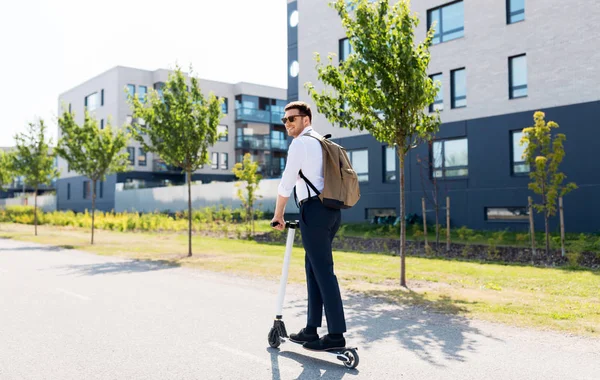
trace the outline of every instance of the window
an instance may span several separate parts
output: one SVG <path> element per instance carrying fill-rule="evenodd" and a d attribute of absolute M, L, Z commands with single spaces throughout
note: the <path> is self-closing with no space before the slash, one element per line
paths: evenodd
<path fill-rule="evenodd" d="M 219 161 L 218 162 L 219 156 L 219 154 L 215 152 L 216 153 L 212 153 L 212 157 L 211 162 L 212 163 L 211 168 L 214 169 L 218 169 L 218 165 Z"/>
<path fill-rule="evenodd" d="M 228 153 L 221 153 L 220 156 L 220 169 L 225 170 L 229 169 L 228 168 Z"/>
<path fill-rule="evenodd" d="M 395 148 L 387 146 L 384 149 L 384 182 L 396 182 L 397 178 L 396 175 L 396 163 L 397 157 Z"/>
<path fill-rule="evenodd" d="M 221 110 L 223 114 L 228 114 L 228 98 L 224 96 L 222 106 L 222 110 Z"/>
<path fill-rule="evenodd" d="M 147 155 L 144 149 L 142 148 L 138 148 L 138 165 L 141 166 L 147 166 Z"/>
<path fill-rule="evenodd" d="M 85 97 L 84 105 L 88 111 L 93 111 L 99 107 L 100 101 L 99 94 L 96 92 Z"/>
<path fill-rule="evenodd" d="M 217 132 L 219 136 L 218 141 L 228 141 L 228 126 L 226 125 L 219 125 L 217 128 Z"/>
<path fill-rule="evenodd" d="M 70 200 L 71 198 L 71 185 L 69 182 L 67 185 L 67 200 Z"/>
<path fill-rule="evenodd" d="M 299 74 L 299 65 L 298 61 L 293 61 L 291 65 L 290 66 L 290 75 L 293 77 L 297 77 Z"/>
<path fill-rule="evenodd" d="M 512 173 L 517 175 L 522 174 L 528 173 L 530 170 L 529 164 L 524 160 L 523 155 L 526 147 L 520 145 L 520 141 L 523 136 L 523 131 L 511 131 L 512 137 Z"/>
<path fill-rule="evenodd" d="M 91 199 L 91 185 L 90 181 L 84 181 L 83 184 L 83 198 L 86 199 Z"/>
<path fill-rule="evenodd" d="M 100 122 L 100 129 L 103 130 L 104 128 L 104 119 L 101 119 Z"/>
<path fill-rule="evenodd" d="M 529 212 L 527 207 L 485 207 L 485 219 L 489 221 L 528 221 L 529 217 Z"/>
<path fill-rule="evenodd" d="M 295 27 L 298 25 L 299 17 L 298 11 L 296 10 L 295 10 L 291 13 L 290 17 L 289 22 L 290 27 L 294 28 Z"/>
<path fill-rule="evenodd" d="M 459 108 L 466 107 L 466 70 L 464 68 L 451 71 L 451 108 Z"/>
<path fill-rule="evenodd" d="M 135 148 L 133 147 L 127 147 L 127 149 L 128 157 L 130 165 L 135 165 Z"/>
<path fill-rule="evenodd" d="M 436 8 L 427 11 L 427 28 L 430 29 L 434 23 L 434 35 L 432 43 L 436 44 L 463 37 L 464 33 L 464 8 L 463 1 L 459 1 Z"/>
<path fill-rule="evenodd" d="M 104 89 L 101 90 L 100 101 L 100 105 L 103 106 L 104 106 Z"/>
<path fill-rule="evenodd" d="M 527 72 L 526 55 L 518 55 L 520 56 L 510 57 L 509 60 L 509 95 L 510 99 L 518 98 L 527 96 Z"/>
<path fill-rule="evenodd" d="M 69 113 L 73 112 L 72 111 L 72 106 L 70 102 L 68 108 Z"/>
<path fill-rule="evenodd" d="M 135 95 L 135 85 L 131 84 L 128 84 L 127 87 L 128 95 L 132 97 Z"/>
<path fill-rule="evenodd" d="M 392 217 L 393 220 L 395 220 L 396 214 L 396 209 L 394 208 L 365 208 L 366 219 L 371 220 L 375 218 L 383 218 Z"/>
<path fill-rule="evenodd" d="M 459 139 L 447 140 L 433 142 L 433 176 L 437 178 L 446 177 L 462 177 L 468 175 L 468 143 L 467 138 L 463 138 Z"/>
<path fill-rule="evenodd" d="M 368 177 L 368 149 L 361 149 L 359 150 L 351 150 L 347 151 L 351 163 L 353 167 L 357 174 L 359 182 L 368 182 L 369 178 Z"/>
<path fill-rule="evenodd" d="M 525 20 L 525 0 L 506 0 L 507 18 L 507 24 L 510 24 Z"/>
<path fill-rule="evenodd" d="M 147 90 L 147 86 L 138 86 L 138 97 L 140 101 L 140 102 L 145 103 L 146 101 Z"/>
<path fill-rule="evenodd" d="M 339 40 L 339 61 L 342 62 L 346 60 L 353 51 L 348 38 L 344 38 L 344 39 Z"/>
<path fill-rule="evenodd" d="M 439 82 L 440 86 L 435 98 L 434 103 L 432 103 L 429 107 L 429 112 L 433 112 L 437 110 L 443 110 L 443 88 L 441 82 L 442 84 L 442 75 L 440 72 L 439 74 L 435 74 L 430 76 L 433 82 Z"/>

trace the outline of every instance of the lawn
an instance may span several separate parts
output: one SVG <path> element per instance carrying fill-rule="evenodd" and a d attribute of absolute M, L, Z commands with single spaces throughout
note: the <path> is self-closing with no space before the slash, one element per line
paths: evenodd
<path fill-rule="evenodd" d="M 439 312 L 460 314 L 469 317 L 519 326 L 553 330 L 591 336 L 600 337 L 600 271 L 509 265 L 487 264 L 450 260 L 407 257 L 407 274 L 408 290 L 399 286 L 399 258 L 395 256 L 349 252 L 334 252 L 337 276 L 343 288 L 372 296 L 381 297 L 403 304 L 417 305 Z M 90 230 L 71 227 L 38 226 L 39 236 L 33 236 L 33 226 L 2 223 L 0 227 L 0 237 L 65 247 L 106 255 L 145 260 L 162 261 L 169 264 L 247 276 L 258 276 L 278 281 L 283 259 L 283 245 L 265 244 L 243 240 L 211 238 L 195 236 L 193 240 L 194 256 L 187 258 L 187 235 L 183 233 L 119 232 L 97 230 L 94 247 L 89 244 Z M 300 248 L 294 248 L 289 277 L 290 282 L 304 283 L 304 251 Z"/>

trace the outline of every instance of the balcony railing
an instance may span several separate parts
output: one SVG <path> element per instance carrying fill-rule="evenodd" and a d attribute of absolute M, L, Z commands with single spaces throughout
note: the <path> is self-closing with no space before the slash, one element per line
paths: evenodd
<path fill-rule="evenodd" d="M 236 141 L 236 149 L 246 149 L 269 150 L 274 149 L 283 150 L 287 150 L 288 145 L 286 140 L 271 139 L 269 135 L 257 135 L 253 136 L 237 136 Z"/>
<path fill-rule="evenodd" d="M 283 112 L 276 111 L 272 111 L 271 114 L 271 123 L 274 124 L 282 124 L 282 123 L 281 119 L 284 117 L 285 113 Z"/>
<path fill-rule="evenodd" d="M 168 165 L 162 160 L 158 159 L 154 159 L 153 162 L 153 170 L 154 172 L 175 173 L 181 173 L 182 169 L 175 166 L 169 165 Z"/>
<path fill-rule="evenodd" d="M 236 120 L 243 121 L 247 121 L 267 123 L 271 123 L 271 112 L 266 110 L 262 110 L 250 108 L 242 107 L 237 109 L 236 110 Z"/>

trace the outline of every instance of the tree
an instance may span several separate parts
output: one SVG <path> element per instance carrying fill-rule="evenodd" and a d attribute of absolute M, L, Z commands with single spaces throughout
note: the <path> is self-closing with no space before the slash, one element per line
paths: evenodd
<path fill-rule="evenodd" d="M 400 245 L 401 266 L 400 285 L 406 287 L 405 266 L 406 231 L 405 218 L 404 169 L 406 155 L 421 142 L 430 140 L 440 126 L 439 112 L 426 113 L 426 107 L 433 102 L 439 87 L 429 78 L 427 70 L 430 59 L 429 49 L 433 36 L 433 30 L 429 31 L 424 41 L 417 45 L 413 43 L 414 29 L 419 23 L 418 17 L 410 12 L 408 0 L 401 0 L 391 7 L 387 0 L 379 0 L 372 4 L 367 0 L 351 0 L 350 4 L 354 9 L 353 14 L 348 12 L 346 0 L 337 0 L 333 5 L 340 16 L 353 53 L 336 67 L 333 63 L 333 56 L 329 55 L 329 63 L 325 66 L 321 63 L 320 56 L 316 55 L 318 79 L 330 88 L 318 93 L 313 84 L 309 83 L 304 84 L 320 112 L 331 122 L 344 128 L 366 130 L 378 140 L 396 148 L 400 166 L 400 216 L 401 220 Z"/>
<path fill-rule="evenodd" d="M 435 215 L 436 241 L 436 250 L 439 250 L 440 231 L 439 210 L 445 208 L 445 206 L 440 204 L 440 188 L 439 177 L 431 174 L 435 171 L 434 164 L 431 159 L 417 156 L 417 163 L 419 167 L 419 171 L 423 193 L 426 201 L 433 205 Z M 426 181 L 431 183 L 431 189 L 430 187 L 431 194 L 427 191 L 428 185 L 426 185 Z M 432 150 L 433 142 L 429 140 L 428 144 L 430 152 Z M 446 185 L 443 191 L 446 195 L 448 191 Z M 445 173 L 442 173 L 442 179 L 444 179 Z M 445 227 L 449 229 L 449 226 Z"/>
<path fill-rule="evenodd" d="M 523 129 L 523 135 L 519 144 L 525 145 L 524 157 L 530 168 L 529 176 L 532 181 L 528 185 L 529 189 L 541 197 L 541 203 L 534 203 L 533 206 L 536 211 L 544 214 L 545 226 L 546 254 L 549 254 L 550 249 L 549 226 L 549 217 L 556 215 L 557 210 L 556 203 L 558 198 L 577 188 L 574 182 L 563 185 L 566 176 L 558 170 L 565 154 L 563 146 L 566 136 L 560 132 L 552 136 L 552 129 L 556 129 L 560 126 L 554 121 L 545 122 L 545 113 L 538 111 L 534 113 L 534 126 Z"/>
<path fill-rule="evenodd" d="M 38 123 L 30 123 L 26 133 L 17 134 L 15 137 L 16 149 L 12 157 L 12 166 L 14 173 L 23 177 L 26 184 L 34 188 L 34 222 L 35 234 L 37 237 L 37 198 L 39 186 L 44 185 L 48 185 L 59 176 L 54 166 L 54 157 L 50 152 L 49 143 L 46 139 L 45 133 L 47 128 L 43 120 L 41 118 Z"/>
<path fill-rule="evenodd" d="M 0 150 L 0 190 L 3 190 L 6 186 L 6 185 L 11 183 L 14 179 L 12 164 L 12 156 L 10 153 L 6 153 Z"/>
<path fill-rule="evenodd" d="M 179 167 L 187 174 L 188 194 L 188 257 L 192 255 L 192 218 L 191 181 L 192 173 L 209 162 L 208 155 L 208 147 L 214 145 L 218 138 L 217 128 L 222 117 L 221 106 L 222 100 L 217 99 L 211 92 L 207 100 L 202 93 L 197 78 L 190 76 L 189 84 L 178 66 L 163 87 L 162 99 L 155 90 L 151 90 L 147 100 L 129 96 L 129 101 L 133 108 L 134 120 L 142 119 L 143 123 L 133 121 L 130 129 L 136 140 L 140 142 L 146 151 L 156 153 L 169 165 Z"/>
<path fill-rule="evenodd" d="M 253 236 L 254 234 L 254 203 L 257 197 L 256 193 L 259 183 L 262 178 L 261 174 L 257 174 L 258 162 L 253 162 L 252 159 L 251 154 L 247 153 L 244 156 L 242 163 L 236 163 L 232 170 L 236 177 L 242 181 L 245 181 L 245 187 L 246 191 L 245 194 L 241 188 L 238 189 L 238 196 L 242 203 L 246 211 L 246 222 L 250 224 L 250 229 Z"/>
<path fill-rule="evenodd" d="M 58 120 L 61 136 L 56 151 L 57 155 L 66 160 L 72 170 L 90 179 L 92 183 L 91 206 L 92 225 L 91 234 L 91 244 L 94 244 L 94 230 L 97 182 L 106 180 L 106 176 L 128 170 L 128 154 L 124 151 L 130 136 L 122 129 L 113 129 L 109 118 L 105 129 L 99 129 L 97 120 L 86 111 L 83 124 L 79 125 L 75 122 L 73 113 L 64 111 L 62 115 Z"/>

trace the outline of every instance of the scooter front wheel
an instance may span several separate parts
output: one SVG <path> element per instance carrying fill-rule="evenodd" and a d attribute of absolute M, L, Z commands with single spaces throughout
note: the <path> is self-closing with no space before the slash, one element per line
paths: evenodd
<path fill-rule="evenodd" d="M 271 328 L 268 335 L 268 342 L 271 348 L 277 348 L 280 346 L 281 342 L 278 330 L 275 328 Z"/>

